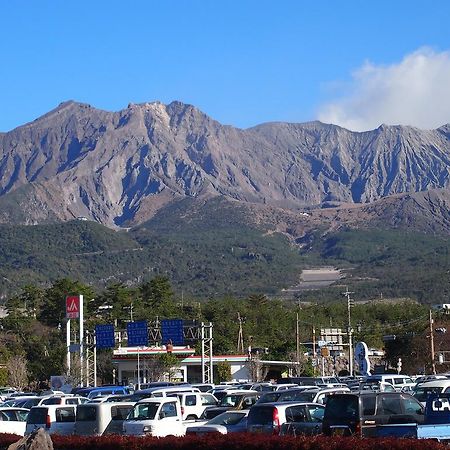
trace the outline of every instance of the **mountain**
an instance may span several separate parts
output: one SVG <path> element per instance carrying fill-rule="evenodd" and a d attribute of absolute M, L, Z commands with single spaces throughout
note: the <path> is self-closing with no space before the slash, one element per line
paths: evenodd
<path fill-rule="evenodd" d="M 426 210 L 425 222 L 429 222 L 428 215 L 440 214 L 438 229 L 448 227 L 448 196 L 446 192 L 450 181 L 450 125 L 427 131 L 409 127 L 383 125 L 372 131 L 357 133 L 332 125 L 315 122 L 301 124 L 281 123 L 268 123 L 244 130 L 220 124 L 192 106 L 177 102 L 166 105 L 160 103 L 130 104 L 126 109 L 116 112 L 103 111 L 87 105 L 70 101 L 63 103 L 53 110 L 32 122 L 0 135 L 0 224 L 34 224 L 66 221 L 82 216 L 110 227 L 128 227 L 149 221 L 159 210 L 183 198 L 208 199 L 218 196 L 246 204 L 293 211 L 298 220 L 304 214 L 325 222 L 332 212 L 317 207 L 334 206 L 341 221 L 364 222 L 363 217 L 376 221 L 377 214 L 388 218 L 388 222 L 408 220 L 402 213 L 402 208 L 414 216 Z M 394 195 L 393 199 L 380 206 L 376 202 Z M 398 194 L 409 194 L 398 200 Z"/>

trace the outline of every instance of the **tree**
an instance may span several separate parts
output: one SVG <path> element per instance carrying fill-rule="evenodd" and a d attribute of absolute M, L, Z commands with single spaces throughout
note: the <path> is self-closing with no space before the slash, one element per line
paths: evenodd
<path fill-rule="evenodd" d="M 155 278 L 145 283 L 140 287 L 140 291 L 144 307 L 151 312 L 153 316 L 171 317 L 178 312 L 174 298 L 174 294 L 169 279 L 163 276 L 156 276 Z"/>
<path fill-rule="evenodd" d="M 55 281 L 51 287 L 45 290 L 45 299 L 39 312 L 38 317 L 39 321 L 47 325 L 53 326 L 57 326 L 65 320 L 65 298 L 70 295 L 84 295 L 85 299 L 95 298 L 95 293 L 92 288 L 79 282 L 65 278 Z"/>
<path fill-rule="evenodd" d="M 8 380 L 10 385 L 22 391 L 24 387 L 28 385 L 28 378 L 27 361 L 24 355 L 17 355 L 11 357 L 8 361 L 7 365 L 8 375 Z"/>
<path fill-rule="evenodd" d="M 225 382 L 230 381 L 232 380 L 231 367 L 230 363 L 227 361 L 219 361 L 217 365 L 216 370 L 215 377 L 217 381 L 215 382 Z"/>
<path fill-rule="evenodd" d="M 157 358 L 161 366 L 162 374 L 167 374 L 168 378 L 168 382 L 172 380 L 180 364 L 180 363 L 177 357 L 169 353 L 161 353 Z"/>

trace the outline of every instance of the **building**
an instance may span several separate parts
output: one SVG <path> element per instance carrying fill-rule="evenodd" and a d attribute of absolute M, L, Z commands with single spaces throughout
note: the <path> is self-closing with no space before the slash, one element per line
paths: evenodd
<path fill-rule="evenodd" d="M 120 384 L 126 384 L 130 383 L 137 384 L 138 380 L 138 354 L 139 360 L 140 383 L 155 381 L 152 376 L 152 369 L 156 356 L 167 353 L 166 346 L 158 347 L 152 347 L 121 347 L 114 350 L 112 361 L 115 369 L 116 381 Z M 200 355 L 195 355 L 195 350 L 188 346 L 174 346 L 171 353 L 179 359 L 179 365 L 173 376 L 173 381 L 179 381 L 193 383 L 202 383 L 202 363 Z M 213 373 L 217 373 L 217 364 L 221 362 L 230 363 L 232 381 L 251 381 L 252 364 L 248 354 L 243 355 L 213 355 Z M 283 374 L 287 375 L 291 366 L 296 363 L 288 361 L 273 361 L 259 360 L 261 376 L 265 375 L 275 379 L 279 378 Z"/>

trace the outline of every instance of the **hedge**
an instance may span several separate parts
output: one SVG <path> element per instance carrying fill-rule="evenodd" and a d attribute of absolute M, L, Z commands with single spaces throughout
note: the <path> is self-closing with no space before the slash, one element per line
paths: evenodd
<path fill-rule="evenodd" d="M 432 440 L 401 439 L 391 438 L 376 439 L 351 437 L 332 437 L 318 436 L 286 437 L 259 435 L 244 433 L 235 433 L 228 435 L 213 434 L 202 436 L 188 436 L 181 438 L 169 437 L 160 439 L 152 437 L 136 437 L 117 435 L 111 435 L 99 437 L 63 436 L 51 436 L 55 450 L 151 450 L 246 450 L 380 450 L 448 450 L 447 446 Z M 17 436 L 6 434 L 0 434 L 0 449 L 6 449 L 12 443 L 18 440 Z"/>

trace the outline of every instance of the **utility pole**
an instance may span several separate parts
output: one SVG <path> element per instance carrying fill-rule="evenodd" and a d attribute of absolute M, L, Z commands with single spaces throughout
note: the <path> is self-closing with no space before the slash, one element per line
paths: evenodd
<path fill-rule="evenodd" d="M 300 352 L 299 333 L 299 315 L 297 311 L 296 316 L 296 356 L 297 368 L 299 367 L 300 357 Z"/>
<path fill-rule="evenodd" d="M 350 376 L 353 376 L 353 345 L 352 338 L 351 317 L 351 307 L 355 306 L 354 305 L 354 301 L 351 298 L 351 294 L 355 293 L 349 291 L 347 285 L 346 290 L 343 294 L 347 299 L 348 326 L 347 329 L 349 348 L 349 370 Z"/>
<path fill-rule="evenodd" d="M 243 330 L 243 326 L 242 328 L 243 320 L 245 320 L 241 317 L 239 311 L 237 314 L 237 317 L 239 325 L 238 337 L 237 346 L 237 350 L 238 354 L 242 354 L 244 353 L 244 349 Z"/>
<path fill-rule="evenodd" d="M 312 337 L 313 353 L 314 369 L 314 373 L 315 375 L 316 367 L 316 361 L 317 363 L 316 356 L 316 332 L 314 324 L 312 327 Z"/>
<path fill-rule="evenodd" d="M 430 334 L 430 342 L 431 358 L 432 370 L 432 374 L 436 375 L 435 356 L 434 341 L 433 322 L 432 311 L 430 308 L 429 313 Z"/>

